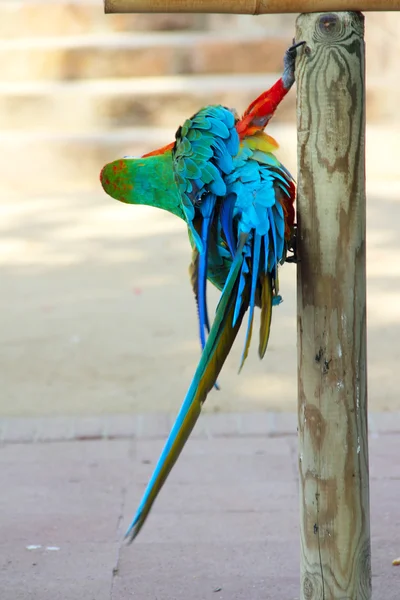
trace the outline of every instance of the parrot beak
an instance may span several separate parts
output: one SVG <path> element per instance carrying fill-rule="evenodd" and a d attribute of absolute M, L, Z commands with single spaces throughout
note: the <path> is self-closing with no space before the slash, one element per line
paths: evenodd
<path fill-rule="evenodd" d="M 286 50 L 284 57 L 284 72 L 282 77 L 284 86 L 287 90 L 292 86 L 295 80 L 295 64 L 297 52 L 297 48 L 305 44 L 307 42 L 302 41 L 295 43 L 295 40 L 293 40 L 293 45 Z"/>
<path fill-rule="evenodd" d="M 301 41 L 296 43 L 294 39 L 293 38 L 293 43 L 291 47 L 288 48 L 287 52 L 290 53 L 297 49 L 299 47 L 307 43 L 305 41 Z"/>

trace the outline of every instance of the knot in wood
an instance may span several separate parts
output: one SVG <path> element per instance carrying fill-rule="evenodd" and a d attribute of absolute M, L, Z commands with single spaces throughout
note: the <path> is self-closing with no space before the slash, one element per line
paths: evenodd
<path fill-rule="evenodd" d="M 303 591 L 304 599 L 307 600 L 311 600 L 314 596 L 314 588 L 312 580 L 307 576 L 304 578 L 303 585 Z"/>
<path fill-rule="evenodd" d="M 314 42 L 325 44 L 333 44 L 347 40 L 353 35 L 362 37 L 364 29 L 364 18 L 362 13 L 349 12 L 330 12 L 315 15 L 315 19 L 313 25 L 314 30 L 312 36 Z M 301 17 L 297 20 L 301 28 Z"/>
<path fill-rule="evenodd" d="M 339 18 L 337 14 L 333 13 L 327 13 L 320 16 L 317 25 L 322 34 L 327 36 L 331 36 L 336 35 L 341 29 L 341 23 Z"/>
<path fill-rule="evenodd" d="M 329 45 L 332 44 L 334 45 L 348 37 L 348 36 L 351 31 L 351 26 L 346 17 L 336 13 L 323 13 L 316 18 L 313 38 L 315 42 Z"/>

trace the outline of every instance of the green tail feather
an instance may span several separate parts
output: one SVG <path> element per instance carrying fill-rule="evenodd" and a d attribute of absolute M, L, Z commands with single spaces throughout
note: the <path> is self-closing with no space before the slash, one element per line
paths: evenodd
<path fill-rule="evenodd" d="M 244 294 L 244 300 L 237 319 L 234 326 L 233 322 L 238 286 L 238 278 L 243 258 L 242 254 L 243 242 L 239 249 L 228 281 L 220 300 L 212 327 L 192 382 L 161 455 L 134 519 L 125 536 L 131 541 L 136 537 L 143 525 L 157 496 L 179 456 L 186 442 L 198 419 L 203 404 L 208 394 L 213 387 L 233 344 L 248 306 L 249 298 L 248 289 Z"/>

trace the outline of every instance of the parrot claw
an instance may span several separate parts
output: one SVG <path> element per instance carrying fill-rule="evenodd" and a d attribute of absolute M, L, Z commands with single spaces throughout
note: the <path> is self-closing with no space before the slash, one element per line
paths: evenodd
<path fill-rule="evenodd" d="M 299 261 L 297 254 L 297 225 L 293 225 L 291 236 L 288 243 L 287 248 L 292 254 L 291 256 L 287 257 L 286 258 L 284 262 L 297 264 Z"/>

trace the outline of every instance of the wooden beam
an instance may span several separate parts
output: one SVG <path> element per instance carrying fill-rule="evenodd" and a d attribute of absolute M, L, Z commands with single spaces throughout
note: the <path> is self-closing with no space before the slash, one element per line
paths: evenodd
<path fill-rule="evenodd" d="M 361 13 L 342 12 L 338 13 L 300 15 L 297 20 L 296 39 L 306 41 L 296 65 L 298 148 L 298 394 L 301 561 L 301 600 L 336 600 L 340 598 L 371 600 L 369 490 L 366 358 L 365 130 L 364 19 Z"/>
<path fill-rule="evenodd" d="M 400 10 L 400 0 L 104 0 L 105 13 L 221 13 L 244 14 L 293 13 L 299 13 L 335 11 L 395 11 Z"/>

